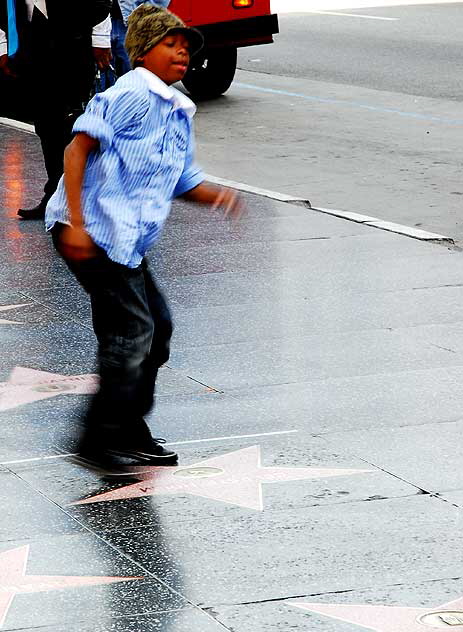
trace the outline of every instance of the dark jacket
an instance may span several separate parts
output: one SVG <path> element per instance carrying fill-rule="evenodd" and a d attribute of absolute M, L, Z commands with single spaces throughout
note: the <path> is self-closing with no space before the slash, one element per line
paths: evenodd
<path fill-rule="evenodd" d="M 63 33 L 67 33 L 67 37 L 87 37 L 94 26 L 104 20 L 109 14 L 113 0 L 46 0 L 50 32 L 55 33 L 59 36 Z M 16 10 L 18 29 L 20 38 L 27 20 L 27 12 L 25 0 L 16 0 Z M 0 0 L 0 28 L 7 33 L 7 0 Z"/>

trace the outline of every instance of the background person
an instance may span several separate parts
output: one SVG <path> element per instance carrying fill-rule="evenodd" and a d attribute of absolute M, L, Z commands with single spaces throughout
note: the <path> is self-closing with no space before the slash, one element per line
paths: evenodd
<path fill-rule="evenodd" d="M 22 219 L 38 219 L 44 217 L 46 204 L 53 193 L 63 172 L 63 150 L 70 141 L 73 123 L 82 112 L 89 98 L 95 75 L 95 61 L 100 69 L 105 69 L 111 60 L 110 40 L 110 16 L 111 0 L 0 0 L 0 71 L 11 78 L 16 77 L 21 86 L 20 90 L 40 140 L 48 179 L 45 185 L 43 199 L 32 209 L 19 209 L 18 214 Z M 17 50 L 7 49 L 14 36 L 12 29 L 8 30 L 8 21 L 11 15 L 14 6 L 19 45 Z"/>

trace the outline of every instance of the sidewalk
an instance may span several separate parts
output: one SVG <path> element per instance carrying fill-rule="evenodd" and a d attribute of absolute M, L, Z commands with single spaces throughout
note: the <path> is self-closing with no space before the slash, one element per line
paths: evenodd
<path fill-rule="evenodd" d="M 419 241 L 253 195 L 245 197 L 250 211 L 236 226 L 207 210 L 177 202 L 163 239 L 149 260 L 170 301 L 176 325 L 171 361 L 161 372 L 156 411 L 149 420 L 154 432 L 177 446 L 181 458 L 177 468 L 155 468 L 138 483 L 111 483 L 78 466 L 61 454 L 90 392 L 96 388 L 93 339 L 87 299 L 54 252 L 40 222 L 18 222 L 15 209 L 39 199 L 42 174 L 38 141 L 33 135 L 0 125 L 1 162 L 0 173 L 0 373 L 0 630 L 40 630 L 46 632 L 284 632 L 416 632 L 463 625 L 463 578 L 461 557 L 463 353 L 463 255 L 456 249 Z"/>

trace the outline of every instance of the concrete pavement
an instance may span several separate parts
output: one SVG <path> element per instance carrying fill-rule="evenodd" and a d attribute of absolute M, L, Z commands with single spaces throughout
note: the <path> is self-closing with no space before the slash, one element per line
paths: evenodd
<path fill-rule="evenodd" d="M 364 628 L 381 632 L 412 632 L 463 627 L 463 583 L 461 558 L 463 351 L 463 259 L 459 249 L 415 240 L 253 195 L 246 195 L 248 213 L 234 226 L 209 211 L 177 201 L 162 241 L 150 256 L 151 265 L 171 304 L 176 324 L 172 358 L 161 373 L 156 409 L 149 421 L 153 431 L 177 446 L 181 457 L 178 468 L 154 469 L 134 484 L 109 482 L 73 464 L 62 454 L 90 392 L 94 389 L 94 345 L 87 300 L 55 253 L 40 222 L 18 222 L 15 209 L 38 199 L 42 174 L 38 140 L 32 135 L 0 125 L 1 158 L 0 175 L 0 350 L 0 483 L 0 624 L 2 630 L 111 632 L 232 632 L 357 632 Z"/>

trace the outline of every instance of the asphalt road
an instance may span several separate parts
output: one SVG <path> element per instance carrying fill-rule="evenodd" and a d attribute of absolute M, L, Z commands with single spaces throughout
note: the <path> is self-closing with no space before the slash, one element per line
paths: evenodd
<path fill-rule="evenodd" d="M 463 100 L 462 76 L 463 72 L 462 37 L 463 3 L 419 6 L 402 6 L 343 10 L 344 15 L 307 13 L 280 14 L 280 32 L 274 45 L 240 49 L 239 67 L 246 70 L 303 78 L 435 98 Z M 375 18 L 394 18 L 389 20 L 352 17 L 352 14 L 371 16 Z"/>

